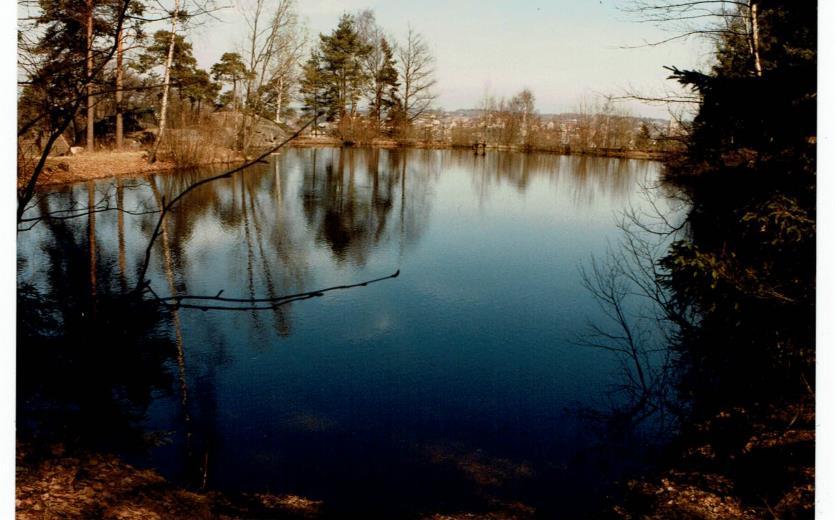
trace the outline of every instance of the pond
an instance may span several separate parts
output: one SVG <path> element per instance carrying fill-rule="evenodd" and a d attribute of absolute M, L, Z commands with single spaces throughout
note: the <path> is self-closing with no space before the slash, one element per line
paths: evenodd
<path fill-rule="evenodd" d="M 153 248 L 148 278 L 157 295 L 218 295 L 233 298 L 266 298 L 400 275 L 359 287 L 337 290 L 268 310 L 161 309 L 149 317 L 119 304 L 117 295 L 133 287 L 158 215 L 151 212 L 208 171 L 76 184 L 43 191 L 30 214 L 68 212 L 93 200 L 103 211 L 72 219 L 51 218 L 18 235 L 19 315 L 30 317 L 18 336 L 18 435 L 44 442 L 58 440 L 116 452 L 135 465 L 155 468 L 172 481 L 197 489 L 294 494 L 318 500 L 335 516 L 399 517 L 439 512 L 504 510 L 575 516 L 596 511 L 623 473 L 645 465 L 652 443 L 639 434 L 611 438 L 581 411 L 603 407 L 624 376 L 618 354 L 577 345 L 589 322 L 605 322 L 604 312 L 583 284 L 579 270 L 619 241 L 618 215 L 628 207 L 642 208 L 641 186 L 656 182 L 660 164 L 649 161 L 495 152 L 480 157 L 461 150 L 290 149 L 238 175 L 203 186 L 187 196 L 168 220 Z"/>

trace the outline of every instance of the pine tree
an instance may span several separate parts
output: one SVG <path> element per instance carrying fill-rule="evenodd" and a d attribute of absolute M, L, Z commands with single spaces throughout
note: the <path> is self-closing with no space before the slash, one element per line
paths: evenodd
<path fill-rule="evenodd" d="M 327 94 L 328 103 L 326 107 L 328 120 L 343 119 L 347 113 L 353 117 L 356 113 L 363 86 L 367 80 L 365 73 L 361 65 L 361 61 L 371 50 L 370 46 L 362 42 L 356 30 L 352 16 L 346 14 L 342 16 L 336 29 L 329 35 L 320 35 L 321 70 Z"/>
<path fill-rule="evenodd" d="M 220 61 L 211 67 L 211 72 L 215 81 L 228 82 L 232 82 L 232 94 L 231 94 L 234 110 L 237 111 L 237 87 L 238 83 L 247 77 L 247 69 L 240 55 L 241 54 L 228 52 L 222 55 Z"/>
<path fill-rule="evenodd" d="M 221 88 L 220 84 L 212 80 L 208 72 L 202 69 L 194 68 L 190 72 L 190 76 L 181 78 L 183 82 L 182 93 L 189 101 L 193 113 L 199 114 L 202 108 L 203 102 L 209 103 L 213 103 L 217 97 Z"/>
<path fill-rule="evenodd" d="M 373 98 L 369 106 L 371 116 L 379 125 L 382 120 L 385 119 L 384 114 L 388 115 L 399 103 L 398 90 L 399 86 L 398 75 L 393 50 L 384 36 L 379 42 L 381 55 L 382 59 L 379 68 L 376 72 L 373 79 Z"/>
<path fill-rule="evenodd" d="M 321 58 L 318 52 L 314 50 L 302 69 L 302 73 L 300 83 L 300 93 L 302 94 L 303 110 L 310 117 L 317 117 L 329 103 L 327 95 L 328 91 L 324 79 L 324 73 L 321 62 Z M 314 129 L 318 126 L 318 120 L 317 123 Z"/>
<path fill-rule="evenodd" d="M 176 34 L 175 38 L 173 56 L 171 65 L 170 78 L 171 84 L 180 89 L 193 77 L 197 62 L 193 55 L 193 49 L 192 44 L 185 40 L 184 35 Z M 154 34 L 152 42 L 138 58 L 138 62 L 135 66 L 140 72 L 147 73 L 157 66 L 163 66 L 167 57 L 169 44 L 171 39 L 171 32 L 166 30 L 159 30 Z"/>
<path fill-rule="evenodd" d="M 37 68 L 31 72 L 29 80 L 31 88 L 28 103 L 37 99 L 46 111 L 51 106 L 60 106 L 77 97 L 82 88 L 87 96 L 88 116 L 86 125 L 88 146 L 92 147 L 92 106 L 93 84 L 101 80 L 97 73 L 101 68 L 102 54 L 95 44 L 97 40 L 112 35 L 108 33 L 111 23 L 104 9 L 105 5 L 89 0 L 40 0 L 40 12 L 34 24 L 35 28 L 42 28 L 42 35 L 31 49 L 33 58 L 37 61 Z"/>

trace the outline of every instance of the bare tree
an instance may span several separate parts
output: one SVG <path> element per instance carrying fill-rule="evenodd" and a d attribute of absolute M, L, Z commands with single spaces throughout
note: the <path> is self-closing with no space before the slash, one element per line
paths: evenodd
<path fill-rule="evenodd" d="M 177 33 L 177 26 L 180 8 L 180 0 L 174 0 L 174 7 L 171 19 L 170 42 L 164 72 L 163 88 L 160 112 L 160 117 L 159 130 L 157 134 L 153 148 L 149 156 L 149 162 L 154 163 L 164 134 L 166 126 L 166 117 L 168 106 L 168 99 L 170 88 L 171 67 L 172 63 Z"/>
<path fill-rule="evenodd" d="M 536 116 L 535 101 L 535 97 L 532 91 L 527 88 L 523 88 L 512 100 L 514 108 L 520 112 L 521 116 L 521 123 L 520 134 L 522 144 L 528 147 L 532 147 L 534 143 L 534 131 Z"/>
<path fill-rule="evenodd" d="M 491 127 L 493 126 L 496 114 L 497 102 L 493 95 L 490 93 L 489 86 L 485 85 L 484 91 L 478 105 L 479 115 L 477 126 L 479 130 L 477 137 L 478 140 L 485 143 L 491 138 Z"/>
<path fill-rule="evenodd" d="M 382 121 L 396 109 L 399 102 L 397 98 L 397 91 L 400 85 L 398 73 L 394 57 L 397 52 L 396 45 L 392 44 L 393 39 L 377 24 L 374 13 L 370 8 L 355 14 L 355 27 L 360 38 L 370 50 L 361 60 L 364 75 L 367 80 L 367 84 L 363 90 L 368 104 L 369 114 L 379 130 Z"/>
<path fill-rule="evenodd" d="M 585 151 L 593 148 L 597 134 L 596 115 L 598 108 L 597 102 L 584 95 L 578 101 L 575 109 L 576 119 L 572 126 L 568 128 L 569 134 L 568 141 L 572 149 L 577 149 L 581 151 Z"/>
<path fill-rule="evenodd" d="M 434 77 L 434 58 L 428 45 L 421 34 L 415 32 L 410 25 L 405 43 L 398 48 L 399 66 L 399 72 L 401 79 L 401 92 L 402 110 L 407 121 L 411 123 L 425 113 L 431 106 L 437 96 L 433 91 L 436 81 Z"/>
<path fill-rule="evenodd" d="M 297 24 L 290 29 L 283 32 L 280 37 L 278 45 L 270 66 L 272 79 L 268 82 L 274 93 L 275 123 L 282 123 L 282 114 L 290 99 L 290 94 L 298 78 L 299 68 L 303 53 L 304 46 L 307 40 L 305 32 Z"/>
<path fill-rule="evenodd" d="M 296 10 L 295 0 L 278 0 L 273 11 L 268 11 L 270 3 L 265 0 L 254 0 L 254 4 L 239 1 L 238 7 L 247 23 L 248 29 L 246 48 L 248 74 L 245 80 L 244 120 L 242 124 L 241 147 L 245 150 L 250 146 L 254 127 L 260 119 L 266 119 L 267 111 L 271 104 L 273 117 L 268 118 L 276 123 L 281 123 L 281 113 L 288 100 L 287 93 L 296 73 L 306 39 L 302 30 Z"/>
<path fill-rule="evenodd" d="M 713 40 L 725 38 L 740 38 L 746 40 L 751 60 L 752 71 L 758 76 L 762 76 L 762 65 L 760 57 L 759 16 L 759 2 L 755 0 L 634 0 L 621 9 L 636 17 L 638 21 L 657 25 L 671 32 L 672 36 L 637 46 L 658 46 L 672 41 L 697 37 L 703 37 Z"/>

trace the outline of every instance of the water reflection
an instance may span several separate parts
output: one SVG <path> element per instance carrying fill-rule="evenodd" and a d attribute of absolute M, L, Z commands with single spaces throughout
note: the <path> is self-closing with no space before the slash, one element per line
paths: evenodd
<path fill-rule="evenodd" d="M 311 165 L 310 174 L 304 178 L 302 190 L 305 219 L 319 241 L 328 245 L 336 261 L 364 265 L 371 250 L 378 244 L 396 239 L 400 245 L 406 247 L 417 240 L 425 224 L 431 202 L 432 188 L 439 171 L 436 155 L 426 151 L 403 150 L 390 151 L 349 149 L 345 151 L 335 149 L 317 150 L 307 150 Z"/>
<path fill-rule="evenodd" d="M 159 214 L 151 213 L 209 171 L 60 187 L 39 195 L 43 214 L 72 207 L 74 201 L 98 201 L 133 212 L 102 212 L 71 220 L 46 219 L 18 238 L 19 359 L 21 436 L 51 435 L 121 452 L 134 463 L 157 467 L 170 478 L 196 487 L 293 493 L 322 500 L 335 515 L 502 509 L 545 514 L 559 502 L 559 511 L 580 512 L 606 491 L 612 476 L 629 464 L 620 450 L 596 450 L 581 422 L 563 412 L 573 403 L 589 403 L 618 377 L 618 360 L 602 352 L 579 352 L 570 341 L 597 305 L 583 289 L 576 267 L 618 234 L 611 215 L 634 199 L 638 184 L 656 176 L 654 163 L 548 155 L 417 150 L 292 149 L 238 175 L 199 187 L 165 218 L 147 276 L 160 295 L 217 294 L 240 298 L 267 298 L 381 277 L 402 269 L 398 279 L 257 312 L 224 312 L 128 306 L 120 296 L 133 285 Z M 136 451 L 141 439 L 157 440 Z"/>
<path fill-rule="evenodd" d="M 630 194 L 634 193 L 636 180 L 645 178 L 647 165 L 646 161 L 616 160 L 597 157 L 501 152 L 490 152 L 481 157 L 470 154 L 455 154 L 447 157 L 448 161 L 444 166 L 473 171 L 474 188 L 482 201 L 490 196 L 492 190 L 496 185 L 509 184 L 524 193 L 532 180 L 546 176 L 556 189 L 565 190 L 571 193 L 571 203 L 576 206 L 589 206 L 595 203 L 596 196 L 607 202 L 623 202 Z"/>
<path fill-rule="evenodd" d="M 39 275 L 30 280 L 18 279 L 17 422 L 19 438 L 46 445 L 55 442 L 75 442 L 82 445 L 120 449 L 143 447 L 146 433 L 138 426 L 157 392 L 172 393 L 172 378 L 164 365 L 176 355 L 158 308 L 122 298 L 115 269 L 115 252 L 96 242 L 96 214 L 90 214 L 86 218 L 71 220 L 45 220 L 38 234 L 43 238 L 37 255 L 19 258 L 20 270 L 37 269 Z M 89 197 L 94 198 L 95 188 L 87 185 Z"/>

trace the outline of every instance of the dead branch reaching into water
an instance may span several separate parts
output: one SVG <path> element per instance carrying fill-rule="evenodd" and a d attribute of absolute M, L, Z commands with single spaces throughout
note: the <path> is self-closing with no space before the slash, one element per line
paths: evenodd
<path fill-rule="evenodd" d="M 323 296 L 325 293 L 367 286 L 371 284 L 399 277 L 400 269 L 390 275 L 349 285 L 341 285 L 305 292 L 268 298 L 228 298 L 222 296 L 222 290 L 213 296 L 186 295 L 161 297 L 148 285 L 148 290 L 158 303 L 172 309 L 176 309 L 223 310 L 245 311 L 262 310 L 273 310 L 281 306 L 297 301 L 301 301 Z M 243 305 L 228 305 L 237 303 Z"/>

